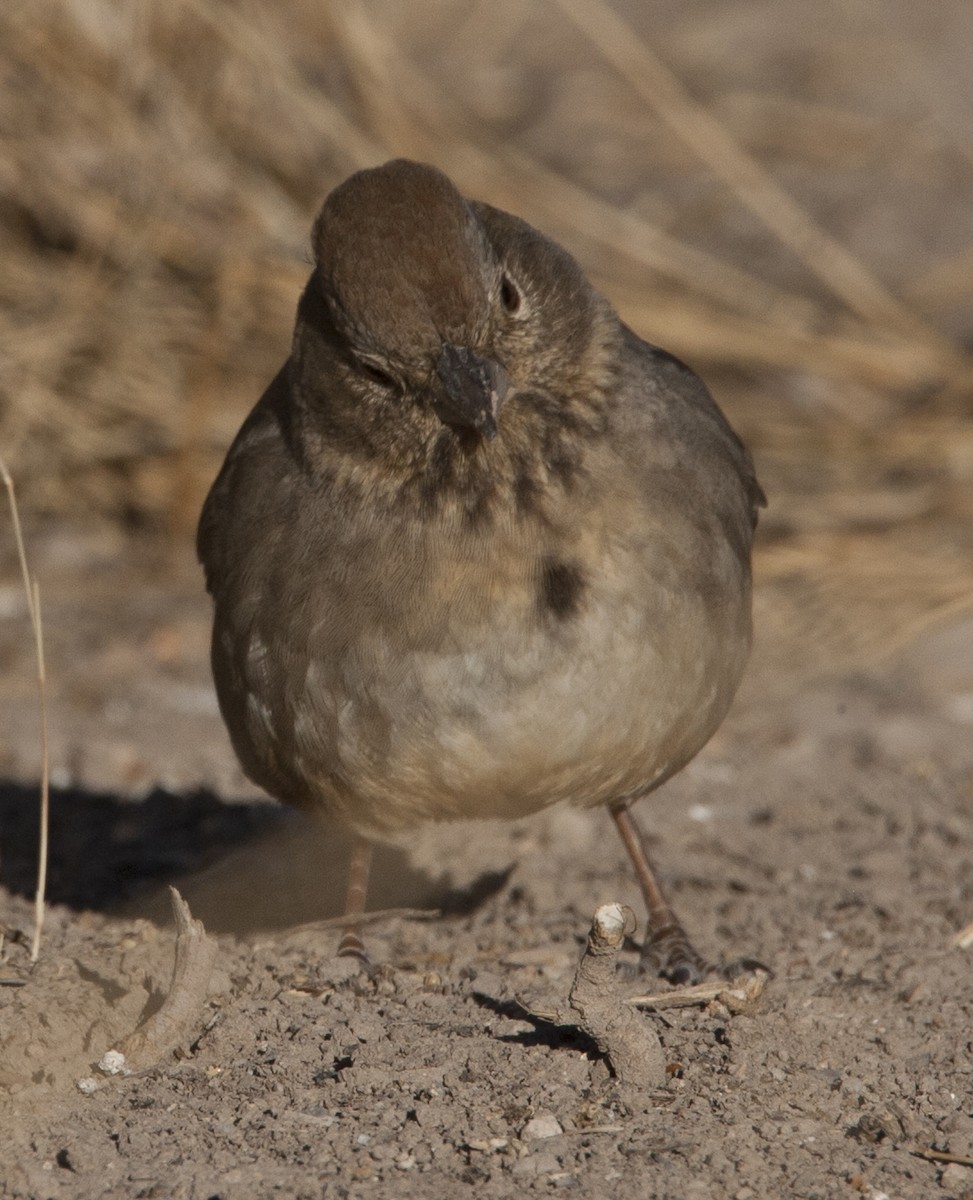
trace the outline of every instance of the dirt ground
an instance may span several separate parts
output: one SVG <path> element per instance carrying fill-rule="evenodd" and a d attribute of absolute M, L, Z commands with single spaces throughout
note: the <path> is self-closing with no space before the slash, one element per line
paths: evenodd
<path fill-rule="evenodd" d="M 38 963 L 29 963 L 37 848 L 38 722 L 33 648 L 9 523 L 0 518 L 0 1199 L 19 1200 L 453 1197 L 570 1194 L 621 1200 L 973 1200 L 973 413 L 968 338 L 973 319 L 969 54 L 973 9 L 961 0 L 921 8 L 902 0 L 832 0 L 815 6 L 766 0 L 615 0 L 688 90 L 881 284 L 836 285 L 811 243 L 773 233 L 690 147 L 680 89 L 646 101 L 638 49 L 604 22 L 578 30 L 586 5 L 331 4 L 100 4 L 0 7 L 0 209 L 19 239 L 0 273 L 0 449 L 19 477 L 32 568 L 41 586 L 49 679 L 52 797 L 48 914 Z M 664 1045 L 665 1084 L 619 1086 L 588 1035 L 529 1013 L 563 1008 L 596 906 L 616 900 L 641 914 L 638 892 L 607 815 L 558 810 L 519 824 L 433 827 L 382 853 L 370 896 L 372 975 L 335 958 L 346 836 L 272 805 L 241 777 L 219 718 L 208 670 L 209 604 L 189 541 L 200 499 L 234 427 L 284 357 L 313 208 L 329 184 L 379 151 L 435 159 L 478 195 L 515 208 L 571 246 L 636 326 L 698 365 L 753 450 L 770 502 L 758 532 L 753 660 L 731 715 L 703 754 L 638 810 L 676 907 L 699 947 L 713 958 L 755 957 L 774 971 L 755 1004 L 738 1012 L 728 998 L 638 1011 Z M 219 947 L 215 968 L 169 1050 L 126 1076 L 99 1071 L 101 1057 L 166 1008 L 176 953 L 168 886 L 175 885 Z M 621 995 L 668 988 L 619 973 Z M 698 255 L 753 272 L 753 290 Z M 669 263 L 653 229 L 678 242 Z"/>

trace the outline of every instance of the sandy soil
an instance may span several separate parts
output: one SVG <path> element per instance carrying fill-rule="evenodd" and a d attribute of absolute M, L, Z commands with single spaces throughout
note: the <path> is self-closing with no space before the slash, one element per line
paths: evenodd
<path fill-rule="evenodd" d="M 3 946 L 0 991 L 4 1197 L 454 1196 L 470 1184 L 486 1197 L 570 1189 L 580 1195 L 628 1197 L 970 1197 L 973 1169 L 924 1154 L 973 1155 L 970 958 L 953 940 L 972 918 L 973 622 L 944 624 L 870 672 L 829 669 L 781 676 L 776 646 L 759 640 L 751 672 L 729 721 L 694 765 L 641 807 L 676 904 L 701 945 L 714 955 L 753 954 L 775 970 L 754 1012 L 735 1016 L 719 1003 L 644 1014 L 662 1038 L 669 1075 L 665 1088 L 618 1089 L 597 1049 L 579 1030 L 531 1020 L 515 998 L 537 992 L 564 1003 L 595 905 L 615 898 L 638 909 L 637 893 L 605 816 L 559 811 L 516 825 L 431 829 L 384 856 L 373 907 L 443 908 L 440 919 L 389 918 L 373 927 L 369 947 L 382 968 L 369 980 L 333 957 L 336 931 L 316 923 L 334 914 L 341 885 L 340 836 L 262 802 L 241 781 L 214 708 L 204 657 L 209 611 L 191 562 L 111 534 L 34 534 L 35 566 L 46 587 L 55 768 L 49 917 L 40 962 L 28 965 L 36 823 L 33 785 L 7 783 L 0 792 Z M 209 993 L 177 1050 L 130 1076 L 105 1078 L 95 1064 L 160 1005 L 170 986 L 174 943 L 165 885 L 174 882 L 220 944 Z M 36 730 L 24 616 L 8 560 L 2 592 L 4 776 L 31 781 Z M 84 1076 L 100 1082 L 90 1096 L 77 1089 Z"/>

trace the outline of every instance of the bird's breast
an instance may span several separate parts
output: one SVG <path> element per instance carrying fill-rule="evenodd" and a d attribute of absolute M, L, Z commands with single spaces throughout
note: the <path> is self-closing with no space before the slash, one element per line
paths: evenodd
<path fill-rule="evenodd" d="M 241 738 L 262 754 L 285 798 L 334 810 L 361 833 L 381 837 L 431 818 L 524 815 L 561 800 L 594 805 L 647 790 L 684 764 L 706 741 L 726 711 L 740 675 L 749 639 L 749 586 L 745 567 L 721 550 L 692 587 L 672 557 L 671 529 L 653 533 L 645 521 L 639 526 L 545 539 L 514 536 L 395 548 L 399 564 L 388 563 L 388 589 L 350 585 L 346 566 L 340 583 L 323 574 L 301 626 L 265 628 L 236 679 L 247 695 L 223 707 L 247 725 Z"/>

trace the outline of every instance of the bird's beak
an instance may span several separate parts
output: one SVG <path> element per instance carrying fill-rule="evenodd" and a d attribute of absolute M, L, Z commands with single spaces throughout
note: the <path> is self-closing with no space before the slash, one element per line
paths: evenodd
<path fill-rule="evenodd" d="M 489 441 L 497 435 L 499 414 L 507 393 L 508 379 L 505 369 L 494 360 L 481 358 L 468 348 L 446 343 L 436 363 L 436 374 L 443 387 L 434 400 L 434 408 L 441 421 L 446 424 L 475 430 Z"/>

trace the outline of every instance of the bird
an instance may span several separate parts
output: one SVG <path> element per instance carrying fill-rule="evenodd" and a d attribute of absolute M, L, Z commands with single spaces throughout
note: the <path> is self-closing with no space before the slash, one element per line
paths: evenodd
<path fill-rule="evenodd" d="M 567 251 L 514 215 L 466 197 L 433 165 L 398 159 L 354 173 L 328 195 L 312 227 L 313 270 L 298 303 L 291 353 L 234 439 L 202 509 L 196 545 L 214 605 L 211 660 L 220 709 L 244 773 L 274 798 L 340 820 L 353 832 L 341 953 L 365 957 L 361 934 L 373 845 L 428 822 L 460 818 L 520 818 L 557 804 L 607 808 L 631 859 L 649 913 L 640 964 L 676 982 L 695 981 L 718 967 L 696 950 L 669 903 L 630 807 L 688 764 L 722 722 L 741 679 L 751 642 L 751 549 L 762 493 L 750 454 L 693 370 L 628 328 Z"/>

